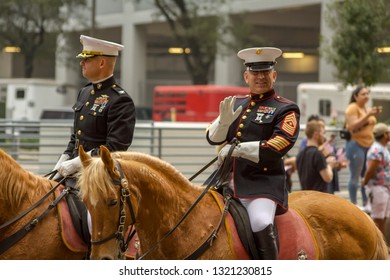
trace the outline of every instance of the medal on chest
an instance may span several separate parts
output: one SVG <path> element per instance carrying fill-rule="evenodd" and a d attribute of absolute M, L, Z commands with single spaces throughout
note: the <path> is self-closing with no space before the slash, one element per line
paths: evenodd
<path fill-rule="evenodd" d="M 270 119 L 274 113 L 275 113 L 276 109 L 275 107 L 262 106 L 258 106 L 260 107 L 257 109 L 255 121 L 261 123 L 262 123 L 264 119 Z"/>
<path fill-rule="evenodd" d="M 104 94 L 99 97 L 96 98 L 92 107 L 91 110 L 96 112 L 97 111 L 101 113 L 104 110 L 108 103 L 109 96 Z"/>

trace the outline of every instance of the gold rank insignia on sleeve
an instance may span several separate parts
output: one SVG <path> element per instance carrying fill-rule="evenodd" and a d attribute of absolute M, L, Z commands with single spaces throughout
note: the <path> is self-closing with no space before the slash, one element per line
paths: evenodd
<path fill-rule="evenodd" d="M 281 130 L 291 136 L 294 136 L 297 128 L 297 121 L 296 117 L 295 112 L 292 112 L 286 116 L 285 117 L 283 120 L 281 127 Z"/>
<path fill-rule="evenodd" d="M 267 144 L 272 147 L 278 151 L 282 150 L 288 146 L 290 145 L 290 141 L 278 135 L 273 138 L 267 141 Z"/>

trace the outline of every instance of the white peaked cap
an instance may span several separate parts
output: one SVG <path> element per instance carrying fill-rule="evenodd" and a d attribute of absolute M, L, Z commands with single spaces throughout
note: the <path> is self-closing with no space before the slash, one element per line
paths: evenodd
<path fill-rule="evenodd" d="M 83 49 L 81 53 L 76 56 L 79 58 L 85 58 L 92 57 L 97 55 L 110 56 L 117 56 L 119 55 L 119 51 L 121 51 L 124 47 L 123 45 L 104 40 L 99 39 L 83 35 L 80 36 L 80 41 L 83 46 Z"/>
<path fill-rule="evenodd" d="M 244 64 L 248 67 L 249 70 L 256 71 L 263 71 L 273 69 L 276 62 L 276 58 L 281 56 L 282 52 L 279 48 L 267 47 L 259 47 L 255 48 L 249 48 L 241 50 L 237 53 L 238 57 L 244 60 Z"/>

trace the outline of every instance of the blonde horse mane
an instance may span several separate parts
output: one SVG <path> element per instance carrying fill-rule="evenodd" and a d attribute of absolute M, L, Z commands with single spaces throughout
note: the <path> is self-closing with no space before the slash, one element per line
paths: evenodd
<path fill-rule="evenodd" d="M 41 193 L 41 187 L 46 184 L 51 187 L 51 185 L 46 178 L 33 174 L 25 170 L 13 159 L 6 153 L 0 148 L 0 200 L 8 202 L 11 209 L 18 209 L 23 201 L 26 198 L 31 202 L 36 195 Z"/>
<path fill-rule="evenodd" d="M 185 188 L 190 188 L 201 189 L 201 187 L 192 184 L 186 177 L 170 164 L 153 156 L 137 152 L 113 152 L 111 154 L 112 158 L 118 160 L 123 169 L 130 168 L 133 170 L 138 170 L 142 175 L 146 175 L 150 181 L 150 188 L 154 185 L 161 187 L 161 185 L 170 186 L 175 186 Z M 81 191 L 81 199 L 83 200 L 88 199 L 93 206 L 103 197 L 107 197 L 110 191 L 114 186 L 108 172 L 104 171 L 104 164 L 100 158 L 92 158 L 89 165 L 85 169 L 85 170 L 79 173 L 78 184 Z M 127 179 L 134 181 L 139 179 L 136 173 L 132 173 L 131 178 Z M 154 184 L 154 182 L 158 182 L 163 184 Z M 167 189 L 164 191 L 168 192 L 172 190 Z"/>

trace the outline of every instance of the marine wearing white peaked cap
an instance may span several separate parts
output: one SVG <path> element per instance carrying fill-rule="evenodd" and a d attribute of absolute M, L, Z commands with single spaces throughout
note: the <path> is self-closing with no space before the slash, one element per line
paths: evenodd
<path fill-rule="evenodd" d="M 247 70 L 254 71 L 265 71 L 273 69 L 276 63 L 276 58 L 281 56 L 282 52 L 279 48 L 269 47 L 260 47 L 256 48 L 249 48 L 241 50 L 237 53 L 238 57 L 244 60 L 244 65 L 247 66 Z"/>
<path fill-rule="evenodd" d="M 83 35 L 80 36 L 80 41 L 83 46 L 83 51 L 75 57 L 80 58 L 87 58 L 99 55 L 104 56 L 117 56 L 119 55 L 119 51 L 121 51 L 124 47 L 123 45 L 104 40 L 99 39 Z"/>

